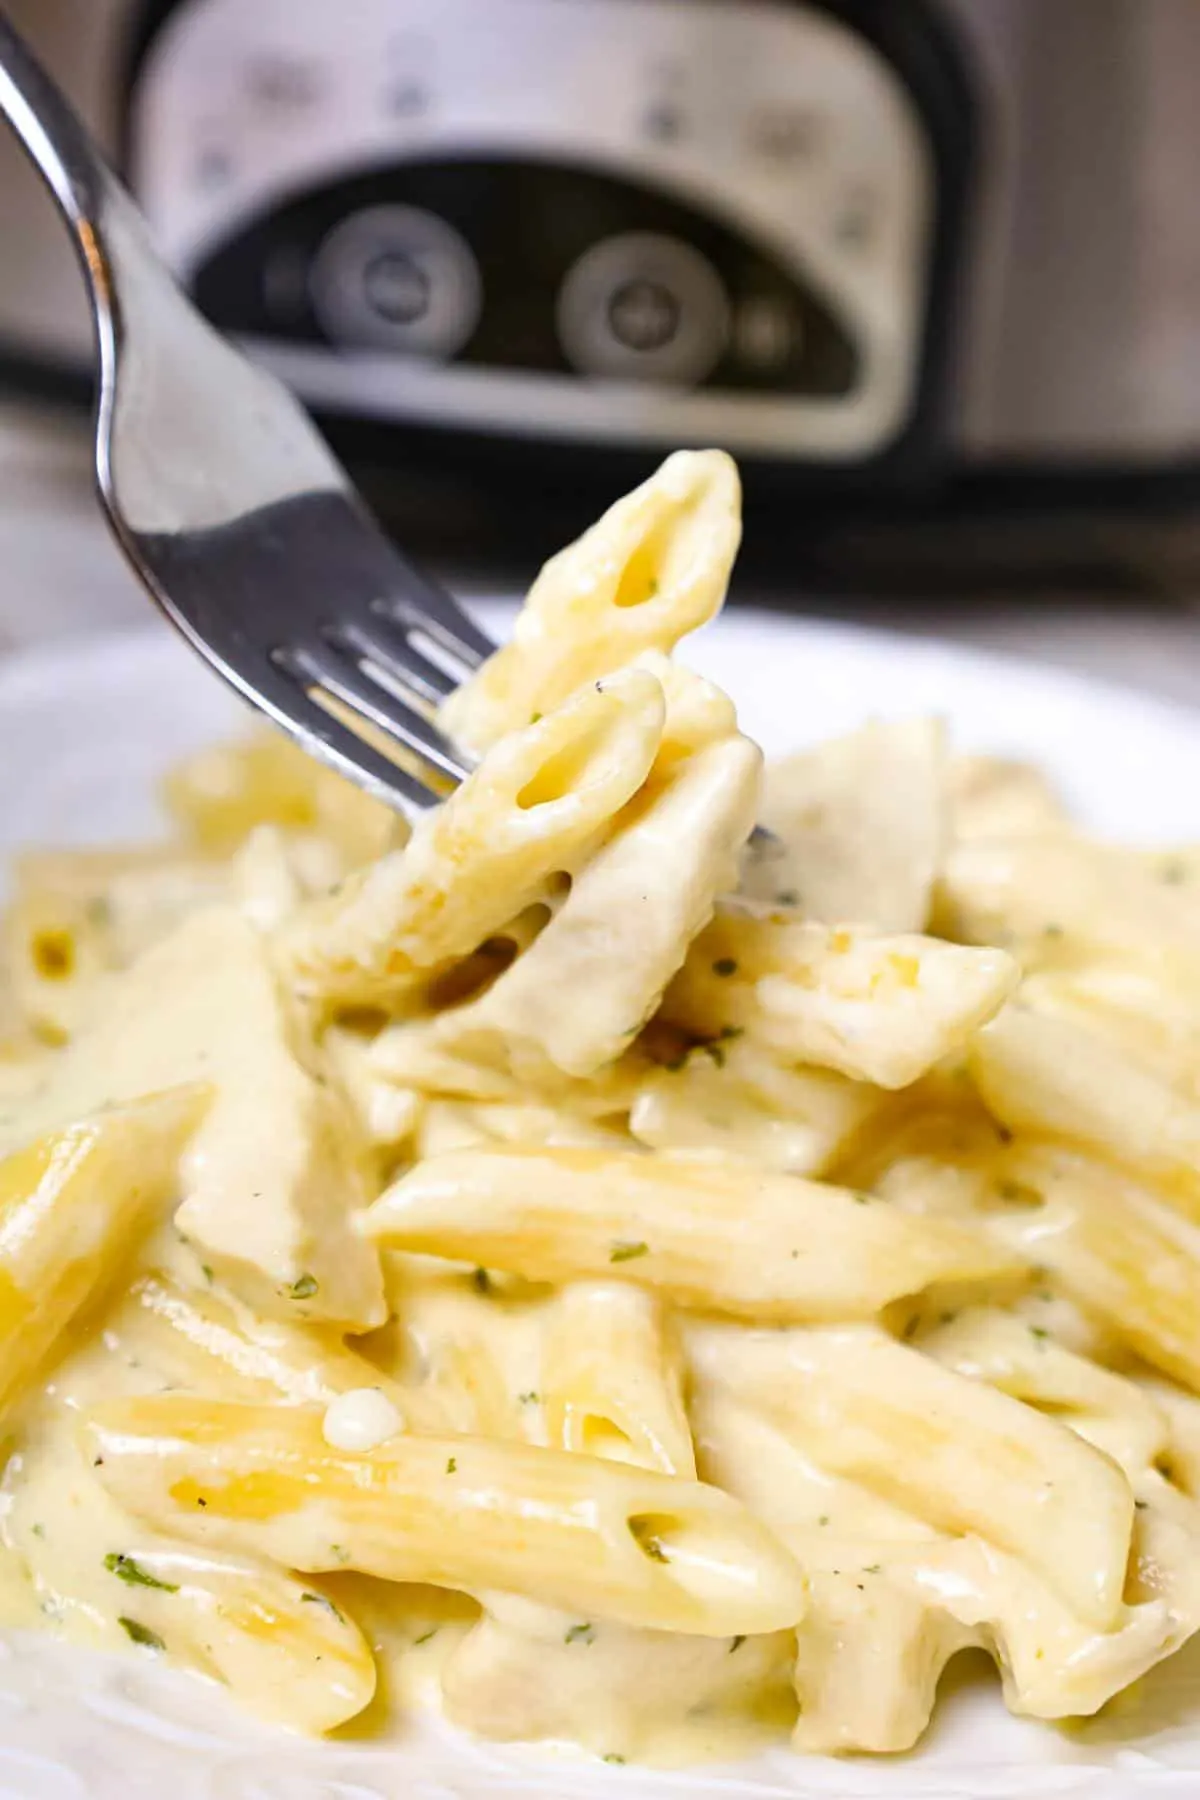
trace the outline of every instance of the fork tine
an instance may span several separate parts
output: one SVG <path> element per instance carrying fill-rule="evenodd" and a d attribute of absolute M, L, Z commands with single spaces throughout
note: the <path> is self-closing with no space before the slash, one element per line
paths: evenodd
<path fill-rule="evenodd" d="M 413 643 L 405 628 L 394 622 L 390 615 L 372 610 L 369 624 L 360 618 L 344 622 L 340 619 L 323 631 L 327 641 L 356 658 L 370 661 L 392 676 L 400 687 L 412 689 L 429 706 L 436 708 L 455 691 L 458 683 L 453 675 L 428 659 Z"/>
<path fill-rule="evenodd" d="M 393 559 L 404 571 L 404 582 L 393 587 L 376 603 L 379 609 L 436 640 L 442 648 L 460 664 L 464 675 L 473 673 L 494 653 L 496 646 L 465 612 L 448 592 L 424 575 L 397 549 Z"/>
<path fill-rule="evenodd" d="M 388 757 L 310 697 L 303 684 L 272 663 L 268 673 L 256 673 L 253 688 L 244 688 L 246 695 L 305 749 L 352 783 L 363 788 L 392 809 L 405 813 L 410 819 L 442 803 L 442 796 Z"/>
<path fill-rule="evenodd" d="M 432 723 L 412 708 L 402 696 L 379 682 L 368 668 L 357 665 L 328 643 L 319 645 L 289 646 L 275 650 L 273 659 L 277 666 L 306 689 L 318 688 L 375 726 L 444 776 L 457 783 L 465 778 L 469 770 L 460 756 Z"/>

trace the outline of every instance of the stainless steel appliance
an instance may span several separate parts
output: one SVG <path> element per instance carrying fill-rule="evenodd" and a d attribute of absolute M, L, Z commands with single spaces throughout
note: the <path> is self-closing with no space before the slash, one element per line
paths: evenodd
<path fill-rule="evenodd" d="M 399 495 L 461 480 L 501 493 L 508 526 L 519 493 L 584 489 L 677 443 L 722 442 L 744 459 L 754 502 L 794 521 L 805 495 L 853 495 L 855 519 L 936 514 L 950 496 L 1019 492 L 1036 511 L 1048 492 L 1125 503 L 1158 492 L 1187 497 L 1200 453 L 1200 240 L 1191 192 L 1200 158 L 1200 9 L 1195 0 L 341 0 L 10 0 L 10 10 L 123 160 L 167 255 L 211 315 L 285 375 Z M 55 221 L 24 173 L 0 144 L 0 351 L 13 363 L 63 370 L 81 363 L 85 315 Z"/>

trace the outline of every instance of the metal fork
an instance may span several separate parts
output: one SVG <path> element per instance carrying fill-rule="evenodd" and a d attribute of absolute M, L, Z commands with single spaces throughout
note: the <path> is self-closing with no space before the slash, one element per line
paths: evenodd
<path fill-rule="evenodd" d="M 71 105 L 8 22 L 0 14 L 0 108 L 47 185 L 70 229 L 89 292 L 95 324 L 99 375 L 95 427 L 95 467 L 100 498 L 124 553 L 159 607 L 214 669 L 311 753 L 410 816 L 437 803 L 469 770 L 471 761 L 436 729 L 433 711 L 495 648 L 445 591 L 415 569 L 387 539 L 295 399 L 209 327 L 177 286 L 152 247 L 146 223 Z"/>

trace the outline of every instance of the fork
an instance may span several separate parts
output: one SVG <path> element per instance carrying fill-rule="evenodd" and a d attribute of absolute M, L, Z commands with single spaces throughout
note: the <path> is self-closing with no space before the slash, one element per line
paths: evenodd
<path fill-rule="evenodd" d="M 154 601 L 213 669 L 313 755 L 411 818 L 437 803 L 470 771 L 471 760 L 439 731 L 434 716 L 438 706 L 495 648 L 446 591 L 416 569 L 388 540 L 294 397 L 213 330 L 186 298 L 154 250 L 145 221 L 71 105 L 12 26 L 0 14 L 0 107 L 69 226 L 90 297 L 99 370 L 95 416 L 95 469 L 99 496 L 119 544 Z"/>

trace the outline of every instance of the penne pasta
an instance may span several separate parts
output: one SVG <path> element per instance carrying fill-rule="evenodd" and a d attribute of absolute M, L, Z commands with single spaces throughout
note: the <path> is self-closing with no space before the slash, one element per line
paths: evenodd
<path fill-rule="evenodd" d="M 11 1409 L 80 1311 L 124 1265 L 174 1189 L 185 1144 L 203 1116 L 209 1097 L 201 1087 L 151 1097 L 50 1133 L 0 1162 L 0 1420 Z"/>
<path fill-rule="evenodd" d="M 720 1041 L 723 1034 L 744 1032 L 782 1058 L 834 1069 L 844 1075 L 890 1089 L 908 1086 L 961 1046 L 999 1010 L 1016 986 L 1018 966 L 1002 951 L 966 950 L 919 936 L 878 936 L 869 932 L 789 921 L 726 906 L 693 944 L 685 964 L 668 991 L 663 1009 L 668 1020 L 703 1039 Z"/>
<path fill-rule="evenodd" d="M 946 771 L 952 839 L 962 841 L 1039 837 L 1070 828 L 1069 816 L 1044 773 L 1029 763 L 992 757 L 963 755 L 952 758 Z"/>
<path fill-rule="evenodd" d="M 637 1140 L 651 1149 L 721 1160 L 733 1157 L 779 1173 L 820 1177 L 859 1146 L 868 1134 L 883 1127 L 890 1101 L 884 1091 L 826 1070 L 786 1065 L 745 1037 L 682 1051 L 672 1064 L 645 1078 L 630 1111 L 630 1130 Z"/>
<path fill-rule="evenodd" d="M 190 839 L 208 856 L 229 857 L 261 826 L 272 826 L 293 834 L 314 833 L 331 842 L 338 853 L 339 874 L 386 854 L 404 840 L 405 826 L 397 813 L 305 754 L 280 734 L 262 732 L 237 742 L 202 750 L 173 768 L 162 787 L 166 804 Z"/>
<path fill-rule="evenodd" d="M 157 1268 L 137 1278 L 112 1321 L 117 1337 L 177 1385 L 216 1397 L 244 1400 L 282 1400 L 292 1404 L 328 1404 L 343 1394 L 374 1387 L 384 1391 L 401 1412 L 406 1409 L 397 1389 L 374 1365 L 330 1329 L 259 1318 L 210 1286 L 190 1287 L 173 1274 Z"/>
<path fill-rule="evenodd" d="M 172 1395 L 107 1402 L 93 1409 L 84 1429 L 88 1455 L 101 1458 L 102 1482 L 122 1506 L 164 1530 L 313 1573 L 347 1567 L 393 1581 L 419 1581 L 471 1591 L 497 1587 L 588 1616 L 709 1636 L 777 1630 L 795 1623 L 804 1609 L 804 1582 L 793 1562 L 754 1517 L 717 1489 L 608 1462 L 535 1447 L 462 1437 L 398 1437 L 359 1455 L 332 1450 L 322 1434 L 320 1412 L 194 1400 Z"/>
<path fill-rule="evenodd" d="M 1194 1218 L 1200 1220 L 1200 1104 L 1163 1081 L 1153 1069 L 1099 1035 L 1063 1018 L 1053 1018 L 1013 1005 L 977 1038 L 968 1055 L 972 1076 L 987 1105 L 1006 1126 L 1066 1140 L 1112 1160 L 1160 1188 L 1164 1197 Z"/>
<path fill-rule="evenodd" d="M 542 1391 L 550 1443 L 584 1455 L 600 1456 L 695 1479 L 695 1455 L 683 1399 L 681 1359 L 669 1323 L 656 1299 L 623 1283 L 577 1283 L 565 1288 L 551 1310 L 546 1327 L 542 1361 Z"/>
<path fill-rule="evenodd" d="M 987 1245 L 982 1235 L 904 1215 L 864 1195 L 796 1180 L 683 1161 L 655 1161 L 632 1154 L 560 1149 L 537 1151 L 494 1148 L 453 1153 L 419 1165 L 384 1194 L 366 1216 L 365 1230 L 380 1246 L 475 1261 L 542 1281 L 613 1277 L 659 1291 L 678 1303 L 773 1321 L 870 1317 L 889 1301 L 937 1282 L 1001 1279 L 1019 1266 Z"/>
<path fill-rule="evenodd" d="M 162 1087 L 201 1081 L 214 1090 L 191 1153 L 180 1172 L 177 1227 L 211 1266 L 266 1314 L 310 1317 L 363 1330 L 382 1321 L 382 1288 L 377 1259 L 353 1228 L 352 1214 L 365 1200 L 347 1111 L 297 1057 L 294 1018 L 258 932 L 230 906 L 196 912 L 117 981 L 103 1011 L 52 1067 L 43 1088 L 24 1113 L 20 1132 L 49 1130 L 112 1103 L 123 1103 Z"/>
<path fill-rule="evenodd" d="M 315 1584 L 306 1583 L 254 1559 L 196 1548 L 148 1530 L 119 1509 L 81 1462 L 64 1477 L 62 1461 L 37 1450 L 8 1525 L 11 1540 L 19 1550 L 44 1607 L 65 1625 L 82 1627 L 104 1647 L 154 1657 L 163 1655 L 234 1690 L 264 1718 L 312 1735 L 331 1731 L 353 1719 L 370 1703 L 376 1687 L 376 1661 L 357 1624 Z M 69 1417 L 57 1429 L 71 1432 Z"/>
<path fill-rule="evenodd" d="M 806 918 L 830 925 L 853 923 L 892 933 L 922 933 L 928 922 L 935 877 L 939 873 L 947 830 L 944 733 L 937 720 L 921 719 L 891 723 L 873 722 L 857 732 L 767 766 L 761 821 L 769 830 L 751 842 L 744 865 L 742 891 L 759 902 L 801 910 Z"/>
<path fill-rule="evenodd" d="M 1029 970 L 1111 958 L 1161 973 L 1168 983 L 1182 983 L 1193 994 L 1200 984 L 1200 913 L 1185 879 L 1187 865 L 1169 854 L 1151 858 L 1059 831 L 1049 835 L 959 845 L 946 860 L 938 900 L 938 923 L 949 934 L 965 942 L 1006 944 Z"/>
<path fill-rule="evenodd" d="M 528 596 L 511 641 L 446 702 L 442 717 L 448 733 L 475 750 L 487 749 L 506 733 L 521 730 L 535 714 L 550 712 L 583 684 L 607 676 L 647 651 L 670 651 L 683 635 L 708 621 L 721 605 L 740 538 L 738 473 L 730 459 L 717 451 L 673 454 L 647 482 L 613 506 L 596 525 L 544 567 Z"/>
<path fill-rule="evenodd" d="M 517 1072 L 536 1079 L 547 1063 L 571 1077 L 588 1077 L 615 1060 L 653 1015 L 687 945 L 710 918 L 719 892 L 734 880 L 737 853 L 752 828 L 758 793 L 759 753 L 745 738 L 731 737 L 709 745 L 673 765 L 661 784 L 649 782 L 575 883 L 563 905 L 536 941 L 477 1003 L 445 1018 L 442 1035 L 455 1051 L 484 1061 L 508 1058 Z M 674 871 L 670 884 L 655 880 L 655 869 L 667 863 Z M 560 997 L 569 990 L 575 1003 L 565 1010 Z"/>
<path fill-rule="evenodd" d="M 446 961 L 464 957 L 540 897 L 549 878 L 572 872 L 645 780 L 659 745 L 665 713 L 662 689 L 650 674 L 631 669 L 575 694 L 560 707 L 499 744 L 443 806 L 424 820 L 405 849 L 352 878 L 331 896 L 307 908 L 280 934 L 279 951 L 289 975 L 302 991 L 327 1002 L 381 1005 L 397 998 Z"/>
<path fill-rule="evenodd" d="M 1200 1271 L 1200 1227 L 1163 1202 L 1160 1196 L 1093 1160 L 1062 1148 L 1023 1146 L 1009 1159 L 1002 1187 L 1014 1200 L 998 1209 L 993 1229 L 997 1235 L 1035 1257 L 1066 1293 L 1151 1364 L 1200 1391 L 1200 1327 L 1195 1300 Z"/>
<path fill-rule="evenodd" d="M 704 1327 L 687 1332 L 687 1355 L 704 1376 L 773 1417 L 822 1467 L 865 1484 L 946 1532 L 972 1532 L 1020 1558 L 1088 1624 L 1103 1631 L 1116 1624 L 1122 1602 L 1135 1499 L 1125 1476 L 1111 1461 L 1061 1425 L 1001 1393 L 964 1379 L 871 1326 L 775 1333 Z"/>
<path fill-rule="evenodd" d="M 16 867 L 0 998 L 0 1625 L 35 1627 L 214 1677 L 265 1719 L 308 1731 L 372 1732 L 436 1697 L 452 1723 L 501 1741 L 569 1740 L 609 1763 L 739 1757 L 786 1736 L 802 1755 L 908 1751 L 926 1730 L 943 1670 L 961 1649 L 991 1656 L 1008 1709 L 1033 1721 L 1092 1715 L 1200 1630 L 1200 851 L 1107 846 L 1070 825 L 1047 779 L 1021 763 L 952 755 L 936 720 L 876 723 L 763 768 L 728 695 L 673 657 L 679 640 L 720 606 L 740 532 L 737 470 L 715 451 L 677 454 L 541 571 L 512 638 L 445 705 L 441 723 L 477 764 L 413 829 L 275 736 L 193 756 L 167 783 L 176 836 L 149 849 L 29 854 Z"/>

